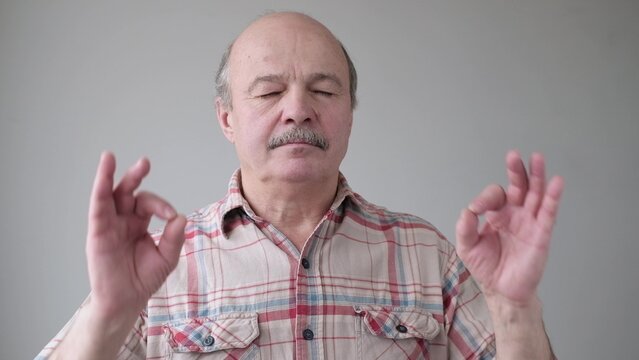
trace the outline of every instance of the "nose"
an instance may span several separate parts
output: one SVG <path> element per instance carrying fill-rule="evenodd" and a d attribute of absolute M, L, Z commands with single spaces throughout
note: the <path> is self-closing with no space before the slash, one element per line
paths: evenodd
<path fill-rule="evenodd" d="M 310 122 L 316 118 L 316 113 L 312 103 L 312 100 L 309 93 L 301 89 L 292 89 L 285 95 L 283 103 L 282 120 L 288 123 L 293 123 L 296 125 L 300 125 L 306 122 Z"/>

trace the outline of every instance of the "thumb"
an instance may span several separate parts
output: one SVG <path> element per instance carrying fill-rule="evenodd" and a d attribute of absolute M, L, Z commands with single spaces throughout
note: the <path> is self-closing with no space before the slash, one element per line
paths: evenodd
<path fill-rule="evenodd" d="M 180 251 L 184 242 L 185 234 L 186 218 L 181 213 L 170 220 L 166 224 L 157 249 L 172 269 L 174 269 L 178 262 Z"/>

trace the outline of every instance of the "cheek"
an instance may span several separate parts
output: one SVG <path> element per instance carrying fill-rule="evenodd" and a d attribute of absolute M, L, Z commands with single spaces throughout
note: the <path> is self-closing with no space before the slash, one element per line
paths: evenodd
<path fill-rule="evenodd" d="M 340 144 L 348 143 L 352 126 L 352 116 L 346 116 L 342 113 L 337 113 L 333 114 L 329 114 L 334 121 L 329 124 L 328 131 L 330 132 L 330 136 L 337 142 Z"/>
<path fill-rule="evenodd" d="M 255 128 L 251 129 L 247 129 L 242 132 L 242 138 L 238 140 L 242 148 L 242 151 L 247 152 L 250 156 L 250 154 L 254 154 L 262 148 L 266 142 L 261 135 L 257 132 Z"/>
<path fill-rule="evenodd" d="M 236 143 L 239 150 L 250 156 L 253 156 L 261 152 L 265 151 L 268 141 L 271 135 L 269 128 L 259 121 L 241 124 L 243 125 L 236 134 Z"/>
<path fill-rule="evenodd" d="M 350 135 L 350 129 L 344 129 L 339 136 L 339 145 L 341 152 L 345 152 L 348 146 Z"/>

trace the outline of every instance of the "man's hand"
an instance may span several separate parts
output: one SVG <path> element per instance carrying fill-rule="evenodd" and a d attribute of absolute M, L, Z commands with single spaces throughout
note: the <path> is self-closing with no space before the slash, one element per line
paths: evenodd
<path fill-rule="evenodd" d="M 106 151 L 101 157 L 94 183 L 90 203 L 88 231 L 86 249 L 91 290 L 91 306 L 103 316 L 120 316 L 127 314 L 134 316 L 143 309 L 151 295 L 158 289 L 177 264 L 180 251 L 184 238 L 185 218 L 177 213 L 170 204 L 156 195 L 148 192 L 135 192 L 150 169 L 149 161 L 145 158 L 141 159 L 127 171 L 118 185 L 114 189 L 115 157 Z M 168 222 L 157 246 L 147 230 L 152 215 Z"/>
<path fill-rule="evenodd" d="M 86 249 L 91 290 L 89 302 L 79 310 L 68 332 L 51 355 L 50 359 L 114 359 L 151 295 L 156 292 L 177 264 L 181 247 L 184 241 L 185 217 L 178 214 L 170 204 L 156 195 L 148 192 L 135 192 L 150 169 L 149 161 L 143 158 L 129 169 L 114 189 L 115 157 L 106 151 L 101 157 L 94 183 L 90 201 Z M 147 230 L 152 215 L 168 222 L 157 245 Z"/>
<path fill-rule="evenodd" d="M 536 295 L 537 288 L 541 280 L 547 260 L 552 230 L 556 220 L 559 203 L 563 187 L 563 178 L 555 176 L 546 185 L 544 160 L 542 154 L 532 154 L 530 162 L 530 171 L 528 175 L 518 152 L 510 151 L 506 158 L 509 185 L 506 191 L 498 185 L 490 185 L 462 212 L 456 226 L 458 254 L 483 289 L 493 322 L 497 347 L 497 357 L 501 359 L 549 359 L 554 358 L 543 324 L 540 304 Z M 478 217 L 484 215 L 485 223 L 480 226 Z"/>
<path fill-rule="evenodd" d="M 506 156 L 507 171 L 510 184 L 506 192 L 499 185 L 490 185 L 461 213 L 456 228 L 458 253 L 473 276 L 480 284 L 487 297 L 495 295 L 514 304 L 525 306 L 536 299 L 536 291 L 542 277 L 547 260 L 552 230 L 556 219 L 561 194 L 563 190 L 563 181 L 561 177 L 554 177 L 546 185 L 544 157 L 537 153 L 532 154 L 530 162 L 530 171 L 528 175 L 519 154 L 515 151 L 510 151 Z M 485 223 L 479 229 L 479 219 L 481 215 L 485 215 Z"/>

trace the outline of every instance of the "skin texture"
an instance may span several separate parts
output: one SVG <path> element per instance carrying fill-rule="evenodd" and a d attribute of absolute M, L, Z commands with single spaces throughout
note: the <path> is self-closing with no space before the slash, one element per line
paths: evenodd
<path fill-rule="evenodd" d="M 255 212 L 280 230 L 300 249 L 328 209 L 335 196 L 340 164 L 346 153 L 353 120 L 347 62 L 338 42 L 323 25 L 304 15 L 293 13 L 277 13 L 257 19 L 236 39 L 229 61 L 232 107 L 226 107 L 219 97 L 216 101 L 218 121 L 226 137 L 235 147 L 240 163 L 243 194 Z M 55 351 L 52 358 L 77 359 L 113 359 L 139 313 L 176 265 L 184 239 L 185 219 L 167 201 L 152 193 L 137 190 L 150 168 L 149 160 L 143 158 L 131 167 L 116 186 L 114 179 L 115 157 L 107 151 L 100 159 L 91 196 L 86 250 L 91 288 L 91 299 L 80 311 L 68 334 Z M 510 184 L 506 190 L 497 185 L 490 185 L 461 212 L 456 228 L 458 253 L 484 291 L 494 324 L 499 358 L 508 359 L 551 359 L 551 351 L 544 331 L 540 304 L 535 294 L 547 261 L 550 241 L 564 182 L 559 176 L 546 183 L 544 159 L 540 154 L 533 154 L 527 171 L 518 152 L 510 151 L 505 159 Z M 324 140 L 329 146 L 319 147 L 294 137 L 280 146 L 269 150 L 268 142 L 295 128 L 301 128 Z M 153 215 L 167 222 L 159 244 L 155 244 L 146 230 Z"/>

